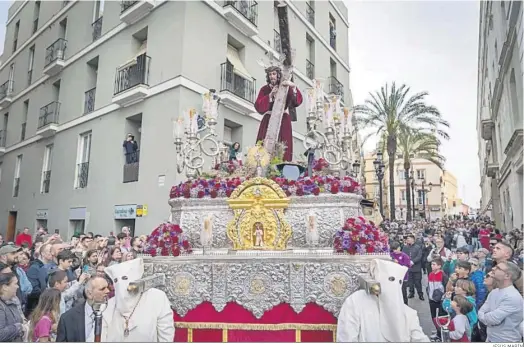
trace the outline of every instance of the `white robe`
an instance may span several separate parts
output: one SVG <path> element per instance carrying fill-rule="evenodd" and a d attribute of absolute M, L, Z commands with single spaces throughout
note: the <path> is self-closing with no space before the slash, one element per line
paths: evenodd
<path fill-rule="evenodd" d="M 379 303 L 377 296 L 370 295 L 363 290 L 359 290 L 347 298 L 343 305 L 338 318 L 337 335 L 336 342 L 372 342 L 376 343 L 389 342 L 430 342 L 429 338 L 424 334 L 420 325 L 417 312 L 408 306 L 404 305 L 406 312 L 406 327 L 409 331 L 410 339 L 407 341 L 388 341 L 382 336 L 379 322 L 380 318 Z"/>
<path fill-rule="evenodd" d="M 102 342 L 173 342 L 175 331 L 173 314 L 169 300 L 164 292 L 158 289 L 153 288 L 144 292 L 129 322 L 129 337 L 124 337 L 125 320 L 121 315 L 119 311 L 115 309 L 115 298 L 109 299 L 107 308 L 103 314 L 102 337 Z"/>

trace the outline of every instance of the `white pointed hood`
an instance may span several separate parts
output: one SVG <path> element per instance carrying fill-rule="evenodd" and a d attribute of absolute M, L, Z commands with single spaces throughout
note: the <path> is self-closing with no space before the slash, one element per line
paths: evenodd
<path fill-rule="evenodd" d="M 138 258 L 133 260 L 127 261 L 107 267 L 105 270 L 106 273 L 113 282 L 115 291 L 115 307 L 122 315 L 129 316 L 139 300 L 139 295 L 132 294 L 127 291 L 128 285 L 132 282 L 141 279 L 144 273 L 144 263 L 142 258 Z"/>
<path fill-rule="evenodd" d="M 405 267 L 391 261 L 380 259 L 373 259 L 370 265 L 370 275 L 381 284 L 381 294 L 378 296 L 380 317 L 379 318 L 380 330 L 385 340 L 389 342 L 409 342 L 411 333 L 408 322 L 406 307 L 403 301 L 402 290 L 402 285 L 404 277 L 408 269 Z"/>

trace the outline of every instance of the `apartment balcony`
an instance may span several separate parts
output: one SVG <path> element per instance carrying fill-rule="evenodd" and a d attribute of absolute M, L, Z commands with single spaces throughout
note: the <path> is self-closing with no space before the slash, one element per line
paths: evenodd
<path fill-rule="evenodd" d="M 89 170 L 89 162 L 85 162 L 83 163 L 77 164 L 77 182 L 76 187 L 77 189 L 81 189 L 86 188 L 88 184 Z"/>
<path fill-rule="evenodd" d="M 240 31 L 249 37 L 257 35 L 258 31 L 257 23 L 258 19 L 258 4 L 256 1 L 248 0 L 234 1 L 236 0 L 226 0 L 223 5 L 224 9 L 224 15 L 227 20 Z"/>
<path fill-rule="evenodd" d="M 315 67 L 313 63 L 307 59 L 306 60 L 306 74 L 308 78 L 312 80 L 314 79 L 315 72 Z"/>
<path fill-rule="evenodd" d="M 59 119 L 60 103 L 55 101 L 45 106 L 40 109 L 40 114 L 38 122 L 38 126 L 36 134 L 41 136 L 45 138 L 49 137 L 54 136 L 58 128 Z"/>
<path fill-rule="evenodd" d="M 19 193 L 20 182 L 20 178 L 18 177 L 19 178 L 14 178 L 13 195 L 13 197 L 18 197 Z"/>
<path fill-rule="evenodd" d="M 44 171 L 42 174 L 42 186 L 41 193 L 44 194 L 50 193 L 49 192 L 51 175 L 51 171 L 50 170 L 48 171 Z"/>
<path fill-rule="evenodd" d="M 93 88 L 85 92 L 84 112 L 84 114 L 92 113 L 95 109 L 95 104 L 96 88 Z"/>
<path fill-rule="evenodd" d="M 249 113 L 253 112 L 253 106 L 255 98 L 255 89 L 256 81 L 253 77 L 249 79 L 236 73 L 231 63 L 227 62 L 221 64 L 221 88 L 220 92 L 221 102 L 225 105 L 238 111 L 241 113 Z"/>
<path fill-rule="evenodd" d="M 495 123 L 494 123 L 493 119 L 489 118 L 490 119 L 481 119 L 481 135 L 482 139 L 487 140 L 491 140 L 492 138 L 493 131 L 495 127 Z"/>
<path fill-rule="evenodd" d="M 94 41 L 98 40 L 101 36 L 102 31 L 103 17 L 99 17 L 93 24 L 92 22 L 92 35 L 93 41 Z"/>
<path fill-rule="evenodd" d="M 315 23 L 315 12 L 311 5 L 307 3 L 306 4 L 306 17 L 309 23 L 313 25 L 314 27 Z"/>
<path fill-rule="evenodd" d="M 274 32 L 274 49 L 280 54 L 282 53 L 281 44 L 281 40 L 279 32 L 278 33 L 275 29 Z"/>
<path fill-rule="evenodd" d="M 12 101 L 13 95 L 14 85 L 14 81 L 12 80 L 8 80 L 0 86 L 0 107 L 5 108 L 9 107 Z"/>
<path fill-rule="evenodd" d="M 44 75 L 53 76 L 61 72 L 65 65 L 65 53 L 67 46 L 67 40 L 61 38 L 56 40 L 53 44 L 46 49 L 45 66 L 43 71 Z"/>
<path fill-rule="evenodd" d="M 486 176 L 487 176 L 494 179 L 497 178 L 497 175 L 499 171 L 499 167 L 498 163 L 493 163 L 487 163 L 486 167 L 485 165 L 485 170 Z"/>
<path fill-rule="evenodd" d="M 341 100 L 344 101 L 344 87 L 334 76 L 330 76 L 327 80 L 328 94 L 333 95 L 337 95 L 341 96 Z"/>
<path fill-rule="evenodd" d="M 4 130 L 0 130 L 0 157 L 4 155 L 6 150 L 6 131 Z"/>
<path fill-rule="evenodd" d="M 149 95 L 149 86 L 148 82 L 149 74 L 149 67 L 151 58 L 144 53 L 136 58 L 136 62 L 117 69 L 116 73 L 114 93 L 112 100 L 112 102 L 116 103 L 122 106 L 125 106 L 142 100 Z"/>
<path fill-rule="evenodd" d="M 139 168 L 140 152 L 139 150 L 133 153 L 129 153 L 125 155 L 126 162 L 123 168 L 123 183 L 135 182 L 138 181 L 139 175 Z"/>
<path fill-rule="evenodd" d="M 136 22 L 142 18 L 147 15 L 154 6 L 154 0 L 143 0 L 141 1 L 121 1 L 121 7 L 120 20 L 128 24 L 132 24 Z"/>

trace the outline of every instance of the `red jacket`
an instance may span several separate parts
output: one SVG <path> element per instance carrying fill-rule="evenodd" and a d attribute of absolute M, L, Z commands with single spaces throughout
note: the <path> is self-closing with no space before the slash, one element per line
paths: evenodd
<path fill-rule="evenodd" d="M 16 245 L 21 247 L 23 243 L 27 243 L 28 244 L 28 248 L 31 248 L 32 246 L 32 239 L 31 235 L 23 233 L 20 234 L 16 236 L 15 243 Z"/>

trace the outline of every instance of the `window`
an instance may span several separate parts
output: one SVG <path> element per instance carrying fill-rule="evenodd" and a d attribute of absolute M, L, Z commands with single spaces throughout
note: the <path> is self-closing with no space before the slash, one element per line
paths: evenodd
<path fill-rule="evenodd" d="M 18 197 L 19 192 L 20 178 L 21 168 L 23 155 L 19 155 L 16 160 L 14 177 L 13 188 L 13 197 Z"/>
<path fill-rule="evenodd" d="M 77 165 L 75 179 L 75 188 L 80 189 L 86 187 L 88 183 L 89 165 L 91 145 L 92 133 L 88 131 L 87 133 L 81 134 L 79 138 L 77 154 Z"/>
<path fill-rule="evenodd" d="M 28 70 L 28 78 L 27 83 L 29 86 L 32 82 L 32 73 L 34 65 L 35 46 L 33 45 L 29 50 Z"/>
<path fill-rule="evenodd" d="M 224 144 L 231 146 L 233 142 L 232 141 L 232 128 L 227 126 L 224 126 L 224 131 L 223 140 Z"/>
<path fill-rule="evenodd" d="M 17 48 L 18 38 L 20 26 L 20 21 L 19 19 L 15 25 L 14 34 L 13 49 L 13 53 L 15 52 Z"/>
<path fill-rule="evenodd" d="M 406 190 L 401 190 L 401 199 L 402 201 L 406 201 Z"/>
<path fill-rule="evenodd" d="M 52 160 L 53 148 L 53 144 L 46 146 L 45 150 L 42 170 L 41 189 L 41 193 L 44 194 L 49 192 L 51 174 Z"/>
<path fill-rule="evenodd" d="M 330 46 L 334 49 L 336 50 L 336 22 L 334 18 L 330 13 L 329 15 L 329 32 Z"/>
<path fill-rule="evenodd" d="M 422 180 L 426 179 L 425 178 L 425 169 L 417 169 L 416 171 L 417 179 Z"/>
<path fill-rule="evenodd" d="M 40 1 L 36 1 L 35 3 L 33 21 L 33 28 L 32 32 L 33 34 L 38 30 L 38 26 L 40 9 L 40 5 L 41 5 Z"/>
<path fill-rule="evenodd" d="M 25 100 L 23 104 L 23 111 L 21 129 L 20 141 L 24 141 L 26 136 L 26 129 L 27 121 L 29 106 L 29 100 Z"/>
<path fill-rule="evenodd" d="M 309 79 L 313 79 L 315 74 L 314 69 L 314 59 L 315 55 L 314 42 L 313 38 L 311 38 L 306 32 L 306 52 L 307 56 L 306 61 L 306 72 L 307 76 Z"/>
<path fill-rule="evenodd" d="M 97 20 L 103 16 L 104 8 L 105 4 L 105 0 L 97 0 L 94 7 L 94 11 L 93 22 L 97 21 Z"/>
<path fill-rule="evenodd" d="M 405 180 L 405 170 L 403 169 L 399 169 L 397 172 L 399 181 L 404 180 Z"/>

